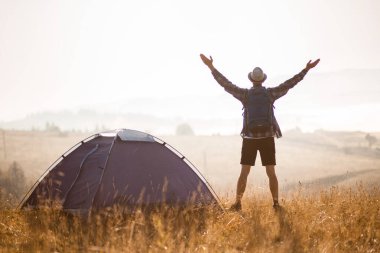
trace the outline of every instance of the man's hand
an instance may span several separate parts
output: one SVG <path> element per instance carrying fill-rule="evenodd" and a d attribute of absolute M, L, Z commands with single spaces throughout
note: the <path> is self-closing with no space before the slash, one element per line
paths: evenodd
<path fill-rule="evenodd" d="M 210 59 L 205 56 L 204 54 L 200 54 L 201 59 L 206 66 L 208 66 L 212 71 L 214 68 L 213 63 L 213 59 L 210 55 Z"/>
<path fill-rule="evenodd" d="M 320 59 L 315 60 L 313 63 L 311 60 L 307 63 L 306 68 L 308 70 L 315 67 L 318 63 L 319 63 Z"/>

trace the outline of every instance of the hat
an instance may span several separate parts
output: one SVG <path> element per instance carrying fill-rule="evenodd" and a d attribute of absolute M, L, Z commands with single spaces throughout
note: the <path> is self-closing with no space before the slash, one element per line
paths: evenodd
<path fill-rule="evenodd" d="M 248 75 L 248 77 L 251 82 L 260 83 L 264 82 L 265 81 L 267 77 L 266 75 L 261 68 L 257 67 L 255 67 L 252 72 L 251 71 Z"/>

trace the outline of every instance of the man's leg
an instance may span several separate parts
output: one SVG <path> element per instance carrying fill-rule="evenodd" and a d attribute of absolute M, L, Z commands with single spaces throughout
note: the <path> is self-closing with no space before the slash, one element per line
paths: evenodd
<path fill-rule="evenodd" d="M 236 196 L 236 202 L 232 205 L 230 209 L 233 210 L 237 211 L 241 210 L 241 200 L 245 191 L 247 182 L 247 178 L 249 174 L 251 166 L 254 166 L 256 158 L 257 152 L 257 144 L 255 140 L 251 139 L 243 138 L 241 157 L 240 165 L 241 164 L 242 165 L 240 175 L 237 183 Z"/>
<path fill-rule="evenodd" d="M 269 185 L 273 200 L 274 204 L 278 204 L 278 182 L 277 177 L 275 171 L 275 165 L 267 165 L 266 168 L 266 172 L 268 176 L 269 180 Z"/>
<path fill-rule="evenodd" d="M 236 199 L 236 203 L 240 203 L 243 196 L 244 192 L 246 188 L 247 178 L 249 174 L 251 166 L 249 165 L 242 165 L 241 170 L 241 171 L 237 184 Z"/>

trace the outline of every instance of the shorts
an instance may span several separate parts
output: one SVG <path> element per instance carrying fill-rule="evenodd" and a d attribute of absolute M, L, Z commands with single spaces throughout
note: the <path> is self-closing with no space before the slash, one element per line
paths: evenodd
<path fill-rule="evenodd" d="M 258 150 L 260 153 L 261 161 L 263 166 L 272 165 L 276 165 L 275 150 L 275 144 L 274 137 L 267 137 L 269 138 L 251 139 L 247 138 L 243 138 L 242 148 L 241 155 L 241 165 L 250 165 L 254 167 Z"/>

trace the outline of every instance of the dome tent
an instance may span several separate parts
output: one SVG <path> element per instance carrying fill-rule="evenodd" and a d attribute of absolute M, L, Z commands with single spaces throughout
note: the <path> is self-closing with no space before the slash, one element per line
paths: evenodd
<path fill-rule="evenodd" d="M 175 205 L 183 205 L 194 204 L 203 206 L 208 205 L 221 206 L 215 193 L 197 169 L 182 155 L 176 150 L 165 142 L 149 134 L 134 130 L 122 129 L 93 135 L 77 144 L 60 157 L 44 174 L 35 184 L 20 204 L 21 208 L 38 206 L 55 203 L 61 206 L 63 210 L 74 212 L 85 213 L 92 209 L 99 209 L 116 205 L 133 207 L 139 205 L 147 206 L 160 204 Z"/>

